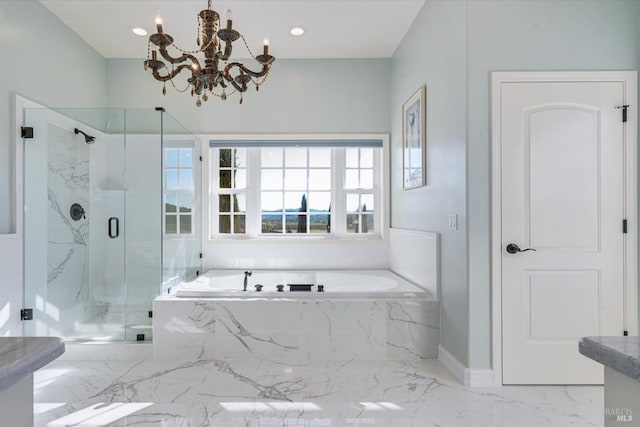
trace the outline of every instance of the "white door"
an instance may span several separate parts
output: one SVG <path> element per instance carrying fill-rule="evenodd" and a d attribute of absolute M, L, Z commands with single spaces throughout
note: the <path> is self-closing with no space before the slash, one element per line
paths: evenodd
<path fill-rule="evenodd" d="M 603 382 L 603 367 L 578 353 L 578 337 L 600 335 L 623 335 L 624 321 L 625 253 L 623 227 L 625 200 L 624 126 L 620 106 L 625 103 L 623 82 L 517 82 L 501 84 L 501 151 L 502 327 L 503 384 L 595 384 Z M 534 250 L 512 253 L 506 251 L 510 243 L 524 250 Z"/>

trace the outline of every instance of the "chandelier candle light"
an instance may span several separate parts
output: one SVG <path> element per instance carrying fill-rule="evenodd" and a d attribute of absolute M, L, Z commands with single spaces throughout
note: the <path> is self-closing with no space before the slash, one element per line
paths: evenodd
<path fill-rule="evenodd" d="M 243 101 L 243 94 L 252 82 L 257 91 L 268 77 L 271 65 L 275 58 L 269 54 L 269 41 L 265 38 L 262 55 L 254 56 L 242 34 L 232 28 L 232 11 L 228 9 L 226 28 L 220 28 L 220 15 L 211 8 L 211 0 L 208 0 L 208 8 L 198 13 L 198 33 L 197 44 L 200 49 L 193 51 L 185 51 L 175 45 L 173 37 L 163 31 L 162 20 L 158 14 L 155 21 L 157 32 L 149 37 L 147 58 L 144 62 L 145 69 L 151 69 L 154 78 L 164 83 L 162 91 L 166 95 L 166 82 L 170 81 L 173 87 L 180 92 L 185 92 L 190 89 L 192 97 L 197 95 L 196 106 L 200 107 L 203 101 L 207 101 L 211 94 L 225 101 L 227 97 L 236 93 L 240 94 L 240 105 Z M 262 70 L 254 71 L 239 62 L 229 62 L 232 51 L 232 43 L 241 38 L 252 59 L 262 66 Z M 191 73 L 186 88 L 182 90 L 176 87 L 173 78 L 185 70 Z M 167 46 L 172 46 L 182 54 L 176 57 L 171 56 L 167 50 Z M 158 59 L 158 50 L 164 60 L 171 64 L 170 71 L 163 61 Z M 204 54 L 204 67 L 195 55 L 200 53 Z M 231 92 L 227 93 L 229 86 L 233 88 Z M 222 91 L 216 92 L 219 87 Z M 155 45 L 153 51 L 151 44 Z"/>

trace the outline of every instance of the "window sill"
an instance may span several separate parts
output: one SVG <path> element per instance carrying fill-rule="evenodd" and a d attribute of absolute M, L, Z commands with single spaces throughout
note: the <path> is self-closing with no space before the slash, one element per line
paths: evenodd
<path fill-rule="evenodd" d="M 369 242 L 386 241 L 380 234 L 370 234 L 357 236 L 349 235 L 325 235 L 321 236 L 315 235 L 279 235 L 239 236 L 235 235 L 227 236 L 222 236 L 218 235 L 209 238 L 209 242 L 233 241 L 236 242 L 274 242 L 293 243 L 324 242 L 361 242 L 365 241 Z"/>

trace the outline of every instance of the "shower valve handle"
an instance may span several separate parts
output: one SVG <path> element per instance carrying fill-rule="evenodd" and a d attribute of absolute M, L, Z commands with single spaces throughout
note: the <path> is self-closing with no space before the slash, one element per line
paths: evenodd
<path fill-rule="evenodd" d="M 85 211 L 83 207 L 79 204 L 78 203 L 74 203 L 70 208 L 69 214 L 71 218 L 75 221 L 79 221 L 81 219 L 86 219 Z"/>

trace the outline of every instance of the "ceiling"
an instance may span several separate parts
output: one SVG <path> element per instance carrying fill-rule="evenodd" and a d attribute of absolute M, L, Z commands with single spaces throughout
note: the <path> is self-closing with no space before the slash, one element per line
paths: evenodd
<path fill-rule="evenodd" d="M 213 7 L 225 21 L 227 9 L 232 8 L 234 28 L 244 35 L 251 49 L 257 54 L 261 51 L 263 38 L 268 37 L 270 41 L 270 53 L 277 58 L 386 58 L 391 57 L 426 0 L 213 0 Z M 142 58 L 147 56 L 147 37 L 135 36 L 130 29 L 139 25 L 151 33 L 155 31 L 154 19 L 158 11 L 163 19 L 164 31 L 174 37 L 176 45 L 185 50 L 196 50 L 197 27 L 196 18 L 199 11 L 207 7 L 207 0 L 41 0 L 39 1 L 95 49 L 106 58 Z M 307 33 L 300 38 L 289 35 L 289 28 L 296 25 L 307 27 Z M 247 57 L 246 52 L 240 41 L 234 43 L 234 57 Z"/>

